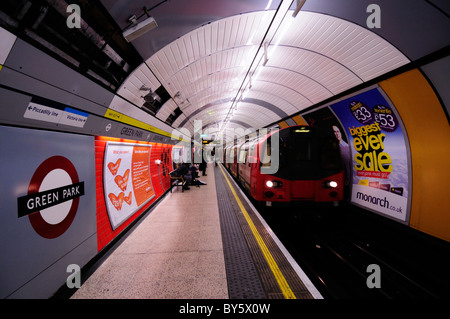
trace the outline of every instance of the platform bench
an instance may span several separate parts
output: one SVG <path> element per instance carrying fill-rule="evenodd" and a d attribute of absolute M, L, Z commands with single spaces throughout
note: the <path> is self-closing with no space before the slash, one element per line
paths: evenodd
<path fill-rule="evenodd" d="M 169 173 L 169 174 L 171 181 L 171 185 L 170 192 L 172 192 L 172 188 L 175 187 L 182 187 L 182 192 L 184 192 L 184 187 L 186 182 L 183 177 L 184 176 L 174 176 L 174 174 L 172 174 L 176 171 L 174 170 Z"/>

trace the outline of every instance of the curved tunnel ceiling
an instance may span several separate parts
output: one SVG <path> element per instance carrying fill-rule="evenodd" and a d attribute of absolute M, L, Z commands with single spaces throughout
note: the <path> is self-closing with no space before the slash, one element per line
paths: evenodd
<path fill-rule="evenodd" d="M 227 17 L 202 26 L 180 37 L 155 53 L 133 72 L 116 93 L 139 106 L 144 105 L 142 84 L 154 91 L 162 84 L 171 97 L 155 115 L 164 122 L 176 108 L 180 108 L 181 114 L 171 126 L 175 128 L 183 127 L 193 131 L 193 120 L 202 120 L 202 127 L 214 126 L 220 129 L 245 125 L 256 128 L 264 127 L 281 119 L 402 66 L 411 61 L 390 43 L 375 33 L 354 23 L 332 16 L 314 12 L 300 12 L 294 19 L 288 5 L 279 9 L 246 13 Z"/>

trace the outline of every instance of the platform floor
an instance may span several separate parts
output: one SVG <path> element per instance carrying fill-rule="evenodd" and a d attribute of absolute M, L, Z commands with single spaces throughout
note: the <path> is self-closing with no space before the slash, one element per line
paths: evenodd
<path fill-rule="evenodd" d="M 321 297 L 299 268 L 273 238 L 271 231 L 252 214 L 251 209 L 237 189 L 233 190 L 232 181 L 223 168 L 208 164 L 207 176 L 199 176 L 207 184 L 182 192 L 180 188 L 173 188 L 172 193 L 168 193 L 152 211 L 140 221 L 112 251 L 73 295 L 72 299 L 235 299 L 295 298 L 308 299 Z M 282 289 L 290 291 L 291 295 L 285 293 Z"/>
<path fill-rule="evenodd" d="M 147 216 L 140 223 L 77 291 L 71 298 L 98 299 L 114 298 L 189 299 L 217 299 L 228 298 L 227 284 L 214 175 L 214 169 L 209 165 L 207 175 L 199 178 L 208 184 L 200 187 L 191 186 L 190 190 L 183 192 L 177 187 L 163 199 L 153 211 Z"/>

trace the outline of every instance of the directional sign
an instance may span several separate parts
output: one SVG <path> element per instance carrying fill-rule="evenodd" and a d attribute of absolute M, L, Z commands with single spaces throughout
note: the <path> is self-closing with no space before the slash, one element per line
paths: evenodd
<path fill-rule="evenodd" d="M 60 121 L 62 114 L 62 110 L 60 110 L 31 102 L 30 102 L 25 112 L 24 117 L 29 119 L 33 119 L 43 121 L 55 123 L 57 123 Z"/>
<path fill-rule="evenodd" d="M 63 124 L 82 128 L 85 124 L 89 115 L 86 113 L 67 107 L 66 107 L 64 111 L 60 121 L 59 124 Z"/>
<path fill-rule="evenodd" d="M 25 118 L 38 120 L 48 122 L 83 128 L 88 118 L 89 114 L 69 107 L 64 107 L 56 108 L 43 105 L 32 102 L 30 102 L 24 114 Z"/>

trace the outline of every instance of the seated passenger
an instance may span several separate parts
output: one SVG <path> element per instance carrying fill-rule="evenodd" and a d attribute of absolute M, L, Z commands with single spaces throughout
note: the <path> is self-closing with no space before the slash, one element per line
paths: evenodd
<path fill-rule="evenodd" d="M 198 169 L 197 165 L 193 164 L 189 169 L 192 177 L 191 184 L 192 185 L 206 185 L 208 184 L 198 179 L 199 176 Z"/>
<path fill-rule="evenodd" d="M 176 177 L 178 177 L 182 176 L 185 181 L 185 184 L 183 185 L 183 189 L 187 190 L 190 189 L 189 186 L 192 180 L 192 177 L 189 170 L 189 163 L 183 163 L 174 171 L 173 175 Z"/>
<path fill-rule="evenodd" d="M 192 178 L 192 180 L 194 180 L 199 177 L 198 173 L 198 169 L 196 165 L 194 164 L 192 164 L 189 168 Z"/>

